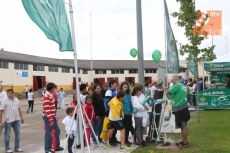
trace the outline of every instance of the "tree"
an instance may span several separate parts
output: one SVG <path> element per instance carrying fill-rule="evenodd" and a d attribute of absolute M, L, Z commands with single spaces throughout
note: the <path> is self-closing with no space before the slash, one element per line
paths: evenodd
<path fill-rule="evenodd" d="M 197 81 L 199 76 L 198 71 L 198 62 L 199 62 L 203 59 L 207 59 L 207 61 L 211 61 L 217 58 L 213 51 L 215 47 L 215 45 L 205 48 L 201 48 L 200 46 L 203 40 L 207 39 L 208 37 L 208 32 L 203 29 L 205 21 L 209 18 L 209 17 L 208 13 L 203 15 L 201 11 L 200 10 L 196 10 L 195 5 L 195 0 L 175 0 L 180 4 L 180 8 L 178 12 L 173 12 L 171 15 L 176 18 L 177 18 L 177 25 L 180 27 L 184 28 L 185 31 L 184 34 L 188 40 L 188 44 L 183 44 L 176 41 L 173 42 L 178 44 L 180 47 L 179 53 L 183 56 L 188 55 L 187 59 L 193 59 L 195 64 L 196 71 L 196 75 Z M 200 122 L 200 117 L 198 99 L 198 95 L 196 99 L 198 109 L 197 113 L 198 117 L 198 122 Z M 198 20 L 200 21 L 200 25 L 196 25 L 196 24 L 197 19 Z M 197 87 L 198 85 L 198 80 L 197 82 Z"/>

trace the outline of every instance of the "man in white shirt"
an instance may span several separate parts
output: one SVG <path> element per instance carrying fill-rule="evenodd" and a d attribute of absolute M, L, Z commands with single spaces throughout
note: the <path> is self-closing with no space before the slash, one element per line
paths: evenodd
<path fill-rule="evenodd" d="M 20 107 L 20 103 L 18 99 L 14 96 L 14 92 L 13 89 L 8 89 L 7 92 L 7 97 L 1 102 L 0 109 L 0 128 L 6 127 L 5 128 L 4 138 L 5 144 L 5 150 L 7 153 L 11 153 L 13 152 L 10 147 L 9 145 L 10 143 L 10 138 L 11 128 L 13 128 L 15 134 L 15 138 L 14 151 L 17 152 L 23 152 L 23 150 L 19 147 L 20 143 L 20 136 L 21 124 L 25 123 L 24 122 L 24 118 L 23 120 L 22 113 Z M 4 121 L 2 119 L 3 115 L 5 117 Z M 6 124 L 5 127 L 3 122 L 6 122 Z"/>
<path fill-rule="evenodd" d="M 3 91 L 3 87 L 0 87 L 0 105 L 2 101 L 7 95 L 5 91 Z"/>
<path fill-rule="evenodd" d="M 83 104 L 85 104 L 85 97 L 87 96 L 83 95 L 86 93 L 86 84 L 81 84 L 80 87 L 80 102 Z"/>
<path fill-rule="evenodd" d="M 151 98 L 154 99 L 154 96 L 156 88 L 157 82 L 154 82 L 151 88 L 150 87 Z"/>

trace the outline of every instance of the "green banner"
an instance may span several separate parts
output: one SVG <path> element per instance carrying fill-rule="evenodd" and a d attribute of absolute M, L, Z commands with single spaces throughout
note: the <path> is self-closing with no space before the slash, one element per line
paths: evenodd
<path fill-rule="evenodd" d="M 221 83 L 225 84 L 227 81 L 227 80 L 226 76 L 230 74 L 230 71 L 214 71 L 209 74 L 211 74 L 210 79 L 211 81 L 215 81 L 217 83 Z"/>
<path fill-rule="evenodd" d="M 45 34 L 47 38 L 56 42 L 59 44 L 59 50 L 62 51 L 73 51 L 71 33 L 67 16 L 65 8 L 65 4 L 63 0 L 22 0 L 22 1 L 24 8 L 31 19 Z M 31 36 L 35 37 L 37 37 L 32 34 Z"/>
<path fill-rule="evenodd" d="M 187 67 L 192 74 L 193 76 L 197 76 L 197 69 L 195 65 L 194 58 L 192 55 L 191 59 L 188 60 L 188 64 Z"/>
<path fill-rule="evenodd" d="M 164 1 L 165 16 L 166 28 L 165 26 L 166 34 L 166 40 L 167 46 L 166 50 L 167 56 L 166 62 L 167 60 L 167 72 L 171 74 L 178 74 L 179 72 L 179 60 L 178 51 L 176 43 L 171 42 L 176 40 L 175 39 L 173 31 L 171 27 L 170 19 L 167 4 L 165 0 Z"/>
<path fill-rule="evenodd" d="M 230 62 L 215 62 L 211 63 L 213 62 L 207 62 L 209 63 L 204 63 L 204 69 L 220 68 L 229 68 L 230 66 Z"/>
<path fill-rule="evenodd" d="M 204 91 L 200 91 L 198 96 L 199 106 L 202 109 L 225 109 L 230 108 L 230 90 L 206 90 Z"/>

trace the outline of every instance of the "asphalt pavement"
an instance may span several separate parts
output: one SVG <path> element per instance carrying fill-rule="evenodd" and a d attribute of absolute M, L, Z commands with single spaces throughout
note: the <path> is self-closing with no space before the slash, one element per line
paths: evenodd
<path fill-rule="evenodd" d="M 25 122 L 21 127 L 21 137 L 20 148 L 24 150 L 22 151 L 25 153 L 44 153 L 44 148 L 43 150 L 44 142 L 44 132 L 42 124 L 43 123 L 42 114 L 42 102 L 41 98 L 36 98 L 35 101 L 33 114 L 29 113 L 27 115 L 28 103 L 26 99 L 20 99 L 21 107 L 21 108 Z M 58 109 L 57 114 L 60 118 L 59 125 L 61 133 L 60 135 L 61 145 L 63 148 L 64 146 L 66 141 L 65 136 L 65 131 L 64 126 L 61 122 L 62 119 L 66 116 L 65 109 Z M 117 145 L 117 147 L 113 147 L 109 149 L 103 149 L 103 153 L 115 153 L 120 152 L 119 149 L 120 145 Z M 0 137 L 0 153 L 4 153 L 5 152 L 4 141 L 4 131 Z M 10 146 L 13 151 L 14 145 L 14 135 L 13 128 L 11 131 Z M 64 99 L 66 104 L 70 104 L 70 103 L 72 99 L 72 95 L 70 95 Z M 98 147 L 93 150 L 90 150 L 91 153 L 101 153 L 101 151 Z M 118 140 L 120 135 L 118 132 L 117 136 Z M 77 152 L 81 152 L 80 148 L 79 150 L 78 148 Z M 87 149 L 84 153 L 88 153 Z M 64 151 L 60 151 L 56 153 L 60 153 Z M 136 147 L 134 146 L 133 146 L 132 150 Z M 67 150 L 66 153 L 68 152 Z"/>

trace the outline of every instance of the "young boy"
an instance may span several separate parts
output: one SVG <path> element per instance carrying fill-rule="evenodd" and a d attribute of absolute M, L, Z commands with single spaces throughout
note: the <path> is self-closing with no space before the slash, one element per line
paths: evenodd
<path fill-rule="evenodd" d="M 108 142 L 109 139 L 113 134 L 115 130 L 115 129 L 120 130 L 120 139 L 121 143 L 120 150 L 122 152 L 130 150 L 130 148 L 126 146 L 125 145 L 125 129 L 122 120 L 124 117 L 123 109 L 123 105 L 122 101 L 124 100 L 125 96 L 125 92 L 123 91 L 119 91 L 116 96 L 116 97 L 113 98 L 108 104 L 110 108 L 109 115 L 110 125 L 110 129 L 106 136 L 106 138 L 102 141 L 101 145 L 106 148 L 110 148 L 110 144 Z"/>
<path fill-rule="evenodd" d="M 85 99 L 86 95 L 85 97 L 86 90 L 86 86 L 87 88 L 86 84 L 81 84 L 80 87 L 80 102 L 83 104 L 85 104 Z"/>
<path fill-rule="evenodd" d="M 66 112 L 67 116 L 62 120 L 62 122 L 65 126 L 66 134 L 67 137 L 69 133 L 70 135 L 69 134 L 68 145 L 68 151 L 69 153 L 73 153 L 72 150 L 72 146 L 74 142 L 74 138 L 76 134 L 76 124 L 75 119 L 73 122 L 74 108 L 70 107 L 69 106 L 66 110 Z M 70 129 L 71 123 L 72 124 L 71 131 Z"/>
<path fill-rule="evenodd" d="M 110 81 L 109 79 L 109 89 L 106 91 L 105 96 L 105 100 L 106 114 L 107 118 L 109 116 L 110 108 L 108 104 L 111 100 L 112 99 L 116 96 L 117 81 L 115 79 L 111 79 Z M 112 136 L 109 141 L 110 144 L 114 146 L 116 146 L 116 143 L 121 143 L 118 141 L 117 140 L 116 136 L 117 130 L 116 128 Z"/>

